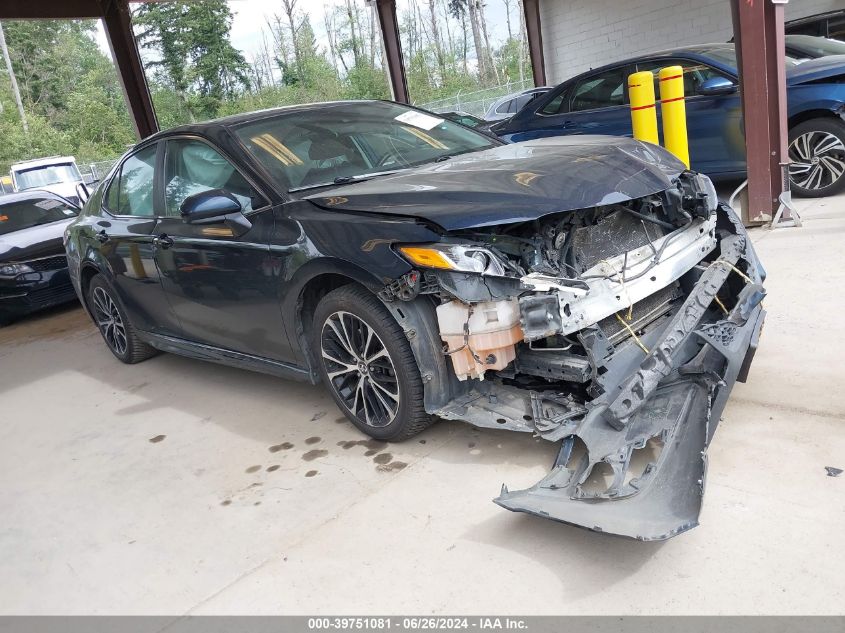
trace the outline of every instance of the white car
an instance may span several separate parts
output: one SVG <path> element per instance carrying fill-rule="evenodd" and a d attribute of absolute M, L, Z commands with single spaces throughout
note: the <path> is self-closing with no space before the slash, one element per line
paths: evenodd
<path fill-rule="evenodd" d="M 74 157 L 70 156 L 52 157 L 19 162 L 12 165 L 10 170 L 14 191 L 23 191 L 35 189 L 50 191 L 76 204 L 84 201 L 80 201 L 79 185 L 84 186 L 83 179 L 77 166 Z"/>

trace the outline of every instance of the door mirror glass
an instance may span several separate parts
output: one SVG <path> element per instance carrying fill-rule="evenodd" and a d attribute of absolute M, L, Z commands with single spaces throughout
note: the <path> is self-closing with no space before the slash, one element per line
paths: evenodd
<path fill-rule="evenodd" d="M 223 222 L 229 215 L 242 213 L 242 205 L 235 196 L 221 189 L 212 189 L 186 197 L 180 207 L 180 213 L 184 221 L 188 223 L 204 223 Z"/>
<path fill-rule="evenodd" d="M 698 95 L 710 96 L 723 95 L 734 93 L 737 89 L 736 84 L 728 78 L 716 76 L 705 80 L 698 88 Z"/>

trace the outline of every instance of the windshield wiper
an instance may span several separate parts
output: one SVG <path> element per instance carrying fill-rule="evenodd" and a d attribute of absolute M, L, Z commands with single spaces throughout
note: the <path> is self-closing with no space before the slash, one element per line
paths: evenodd
<path fill-rule="evenodd" d="M 335 185 L 362 182 L 370 179 L 374 177 L 396 173 L 400 171 L 404 171 L 404 169 L 395 169 L 381 172 L 373 172 L 364 174 L 349 176 L 343 176 L 336 178 L 332 181 L 307 185 L 291 188 L 287 191 L 290 193 Z"/>

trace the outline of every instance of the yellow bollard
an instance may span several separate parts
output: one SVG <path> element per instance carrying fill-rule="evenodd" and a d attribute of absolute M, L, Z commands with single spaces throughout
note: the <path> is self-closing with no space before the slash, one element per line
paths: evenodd
<path fill-rule="evenodd" d="M 675 155 L 689 168 L 690 166 L 687 129 L 686 122 L 683 71 L 682 66 L 671 66 L 659 70 L 660 97 L 664 142 L 666 149 Z"/>
<path fill-rule="evenodd" d="M 653 73 L 648 70 L 631 74 L 628 78 L 628 86 L 633 133 L 635 139 L 659 145 L 659 140 L 655 102 L 654 81 Z"/>

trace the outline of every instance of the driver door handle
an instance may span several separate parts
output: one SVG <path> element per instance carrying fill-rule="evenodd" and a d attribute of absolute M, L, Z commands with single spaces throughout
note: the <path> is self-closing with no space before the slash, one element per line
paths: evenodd
<path fill-rule="evenodd" d="M 170 247 L 174 244 L 174 240 L 166 234 L 162 233 L 163 234 L 153 237 L 152 244 L 163 249 L 166 249 Z"/>

